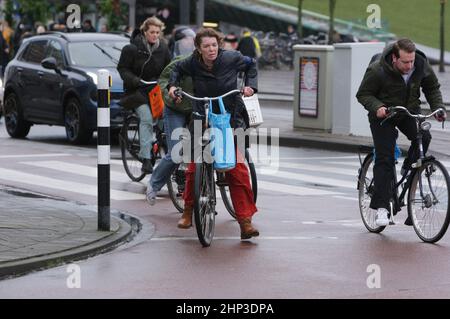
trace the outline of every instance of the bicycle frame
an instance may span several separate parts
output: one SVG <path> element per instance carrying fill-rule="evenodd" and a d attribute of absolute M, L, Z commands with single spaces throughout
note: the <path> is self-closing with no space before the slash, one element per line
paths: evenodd
<path fill-rule="evenodd" d="M 419 157 L 416 162 L 409 166 L 398 182 L 396 170 L 394 170 L 394 176 L 392 188 L 393 194 L 393 198 L 395 207 L 393 207 L 393 216 L 405 205 L 404 202 L 405 197 L 410 187 L 416 171 L 420 167 L 425 163 L 436 159 L 432 156 L 426 156 L 423 147 L 423 132 L 430 129 L 430 125 L 422 125 L 426 119 L 442 111 L 442 109 L 439 109 L 427 115 L 416 114 L 412 114 L 405 108 L 401 106 L 388 108 L 389 114 L 379 125 L 382 125 L 389 119 L 395 116 L 400 111 L 404 112 L 416 120 L 417 132 L 416 140 L 419 150 Z M 419 180 L 419 187 L 421 196 L 424 197 L 421 177 Z M 361 166 L 364 164 L 359 153 L 359 158 Z M 399 187 L 403 184 L 402 191 L 398 194 Z M 358 176 L 358 180 L 360 180 L 361 168 Z M 434 197 L 435 197 L 433 189 L 431 191 Z M 360 188 L 359 181 L 357 188 Z"/>

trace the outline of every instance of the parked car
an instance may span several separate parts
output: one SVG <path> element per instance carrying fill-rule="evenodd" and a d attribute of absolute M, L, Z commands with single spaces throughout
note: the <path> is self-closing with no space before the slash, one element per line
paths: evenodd
<path fill-rule="evenodd" d="M 120 109 L 118 102 L 123 93 L 123 83 L 116 68 L 123 46 L 129 43 L 129 37 L 124 34 L 92 33 L 73 33 L 49 32 L 25 39 L 14 59 L 10 61 L 5 70 L 4 85 L 3 113 L 5 117 L 5 125 L 8 133 L 11 137 L 20 138 L 26 137 L 32 125 L 37 124 L 60 125 L 65 127 L 67 138 L 71 143 L 78 144 L 85 143 L 90 140 L 97 127 L 97 75 L 99 69 L 106 69 L 110 72 L 112 79 L 110 106 L 111 128 L 112 132 L 119 128 L 122 121 Z"/>

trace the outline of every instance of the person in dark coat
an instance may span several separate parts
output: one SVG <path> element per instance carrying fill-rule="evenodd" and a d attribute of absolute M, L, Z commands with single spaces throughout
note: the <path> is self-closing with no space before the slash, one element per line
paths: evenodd
<path fill-rule="evenodd" d="M 150 158 L 150 152 L 153 139 L 153 118 L 150 110 L 148 94 L 153 87 L 144 85 L 139 81 L 157 81 L 162 71 L 170 62 L 170 53 L 165 42 L 159 38 L 164 25 L 157 17 L 152 17 L 145 20 L 139 29 L 134 32 L 131 39 L 131 43 L 125 46 L 122 50 L 117 68 L 124 83 L 125 96 L 121 101 L 121 105 L 128 109 L 135 109 L 140 119 L 139 131 L 140 137 L 140 151 L 139 155 L 143 160 L 142 170 L 147 173 L 152 173 L 152 166 Z"/>
<path fill-rule="evenodd" d="M 179 62 L 172 71 L 168 86 L 170 95 L 176 102 L 181 102 L 181 98 L 175 95 L 175 89 L 179 86 L 181 78 L 187 75 L 193 78 L 194 95 L 202 97 L 207 96 L 212 97 L 222 95 L 237 88 L 237 78 L 239 72 L 245 72 L 246 76 L 245 86 L 242 91 L 245 96 L 252 96 L 257 90 L 257 73 L 255 59 L 244 56 L 239 52 L 220 49 L 222 38 L 215 30 L 207 28 L 198 30 L 195 39 L 195 45 L 196 49 L 190 57 Z M 242 155 L 238 150 L 237 155 L 237 162 L 235 168 L 225 173 L 229 185 L 232 201 L 241 230 L 241 239 L 248 239 L 259 235 L 259 231 L 252 226 L 252 217 L 257 210 L 253 198 L 253 193 L 250 185 L 248 170 L 242 159 Z M 241 95 L 236 94 L 223 99 L 227 112 L 231 114 L 230 124 L 233 129 L 240 128 L 246 130 L 249 126 L 248 115 Z M 178 223 L 178 228 L 189 228 L 192 224 L 193 190 L 193 180 L 195 168 L 195 163 L 190 163 L 186 172 L 186 188 L 184 193 L 185 207 L 182 217 Z M 203 101 L 193 104 L 193 111 L 204 114 Z M 214 103 L 213 112 L 218 113 L 218 105 Z"/>
<path fill-rule="evenodd" d="M 416 49 L 415 45 L 410 39 L 401 39 L 386 48 L 379 58 L 369 65 L 356 95 L 358 100 L 367 110 L 375 148 L 376 157 L 373 174 L 374 178 L 374 193 L 371 200 L 370 208 L 377 210 L 375 223 L 379 226 L 385 226 L 389 224 L 388 216 L 390 208 L 389 200 L 393 191 L 391 185 L 394 174 L 395 164 L 394 150 L 398 133 L 397 129 L 404 133 L 412 143 L 402 169 L 404 170 L 417 160 L 419 154 L 416 140 L 417 132 L 416 120 L 405 115 L 398 115 L 381 125 L 381 121 L 387 116 L 387 108 L 394 106 L 403 106 L 414 114 L 420 114 L 420 88 L 423 91 L 432 111 L 443 108 L 443 101 L 438 80 L 425 55 Z M 431 134 L 427 130 L 423 135 L 423 143 L 425 153 L 431 141 Z M 439 121 L 444 121 L 446 116 L 445 112 L 435 118 Z M 409 217 L 404 224 L 411 225 Z"/>

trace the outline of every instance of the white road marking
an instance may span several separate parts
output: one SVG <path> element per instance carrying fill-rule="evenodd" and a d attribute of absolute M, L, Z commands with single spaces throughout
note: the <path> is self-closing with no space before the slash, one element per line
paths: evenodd
<path fill-rule="evenodd" d="M 33 162 L 19 162 L 28 165 L 44 168 L 56 170 L 89 177 L 97 178 L 97 167 L 93 167 L 85 165 L 75 164 L 65 162 L 57 161 L 35 161 Z M 125 182 L 132 182 L 129 178 L 124 172 L 120 173 L 113 171 L 110 172 L 110 177 L 112 181 Z"/>
<path fill-rule="evenodd" d="M 81 183 L 65 181 L 27 173 L 23 173 L 18 171 L 0 168 L 0 180 L 5 180 L 38 186 L 70 192 L 72 192 L 97 197 L 97 185 L 93 185 Z M 143 194 L 138 194 L 124 191 L 120 191 L 111 189 L 110 194 L 111 199 L 116 200 L 143 200 L 146 196 Z"/>
<path fill-rule="evenodd" d="M 340 194 L 342 193 L 322 190 L 320 189 L 303 187 L 299 186 L 287 185 L 279 183 L 276 183 L 258 180 L 258 188 L 261 189 L 268 190 L 274 192 L 278 192 L 290 194 L 295 195 L 302 196 L 309 195 L 307 196 L 316 195 L 331 195 Z"/>
<path fill-rule="evenodd" d="M 335 198 L 354 201 L 359 201 L 359 199 L 358 198 L 350 197 L 335 195 L 337 196 L 332 196 Z"/>
<path fill-rule="evenodd" d="M 257 171 L 257 175 L 274 176 L 278 178 L 282 178 L 286 179 L 303 181 L 320 185 L 321 184 L 330 186 L 350 188 L 354 189 L 356 183 L 347 181 L 340 179 L 336 179 L 316 176 L 299 173 L 290 172 L 282 171 L 278 170 L 275 174 L 261 172 Z M 355 176 L 355 180 L 357 179 Z"/>
<path fill-rule="evenodd" d="M 50 153 L 46 154 L 32 154 L 14 155 L 0 155 L 0 159 L 5 158 L 28 158 L 47 157 L 58 157 L 73 156 L 72 154 L 62 153 Z"/>
<path fill-rule="evenodd" d="M 327 237 L 319 236 L 313 236 L 315 237 L 307 236 L 259 236 L 251 239 L 254 240 L 301 240 L 324 239 L 328 239 L 335 240 L 339 237 L 331 236 L 325 236 Z M 198 241 L 198 237 L 154 237 L 150 239 L 153 241 Z M 241 240 L 241 238 L 237 236 L 236 237 L 232 236 L 218 236 L 213 238 L 213 240 Z"/>

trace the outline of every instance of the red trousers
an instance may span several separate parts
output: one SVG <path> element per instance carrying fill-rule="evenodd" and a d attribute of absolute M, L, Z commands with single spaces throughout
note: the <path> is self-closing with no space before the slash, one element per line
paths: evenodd
<path fill-rule="evenodd" d="M 257 212 L 257 209 L 253 199 L 253 193 L 250 182 L 249 172 L 243 160 L 242 155 L 238 153 L 238 159 L 235 168 L 225 173 L 226 180 L 229 185 L 230 192 L 232 203 L 238 219 L 241 219 L 251 217 Z M 195 172 L 195 163 L 189 163 L 185 173 L 186 181 L 185 191 L 183 195 L 185 206 L 192 207 L 194 206 L 194 194 Z"/>

